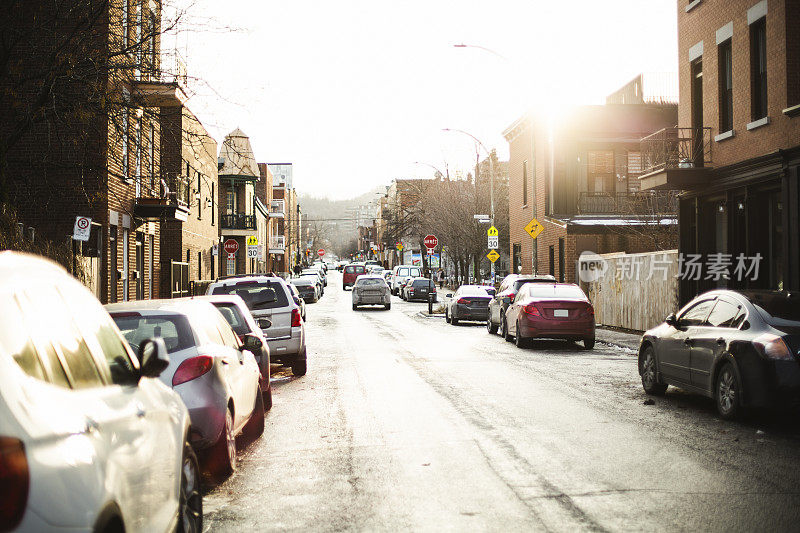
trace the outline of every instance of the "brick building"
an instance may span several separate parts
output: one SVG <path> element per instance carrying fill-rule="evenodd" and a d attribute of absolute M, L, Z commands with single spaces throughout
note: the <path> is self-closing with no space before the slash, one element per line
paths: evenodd
<path fill-rule="evenodd" d="M 247 238 L 267 234 L 266 226 L 269 222 L 269 209 L 256 193 L 261 177 L 261 172 L 256 162 L 249 138 L 238 128 L 225 137 L 219 154 L 218 163 L 220 206 L 220 233 L 222 246 L 229 241 L 238 242 L 238 250 L 231 256 L 222 249 L 220 251 L 220 276 L 264 272 L 265 266 L 263 258 L 247 256 Z"/>
<path fill-rule="evenodd" d="M 677 105 L 658 101 L 576 107 L 556 118 L 526 114 L 502 132 L 509 144 L 509 235 L 512 272 L 551 274 L 561 281 L 575 282 L 575 263 L 583 250 L 601 253 L 623 251 L 632 253 L 674 247 L 677 241 L 676 222 L 676 202 L 666 193 L 641 193 L 637 178 L 641 173 L 640 139 L 647 134 L 675 124 L 677 120 Z M 523 229 L 535 217 L 545 228 L 535 241 Z"/>
<path fill-rule="evenodd" d="M 5 158 L 2 162 L 2 195 L 15 207 L 22 222 L 35 228 L 39 237 L 58 242 L 69 242 L 76 215 L 92 217 L 93 225 L 89 242 L 74 247 L 79 260 L 90 266 L 90 285 L 101 302 L 156 297 L 160 278 L 160 225 L 163 220 L 184 218 L 188 212 L 179 194 L 166 195 L 169 185 L 162 177 L 159 154 L 161 106 L 181 105 L 185 98 L 179 78 L 161 67 L 161 3 L 140 1 L 74 2 L 57 11 L 48 2 L 32 0 L 4 12 L 3 31 L 11 27 L 16 35 L 4 52 L 10 66 L 0 81 L 0 138 Z"/>
<path fill-rule="evenodd" d="M 800 157 L 800 0 L 679 0 L 678 9 L 680 99 L 677 126 L 642 140 L 648 173 L 640 178 L 643 189 L 683 190 L 680 200 L 680 251 L 685 254 L 724 254 L 735 262 L 740 253 L 748 257 L 762 256 L 759 279 L 714 279 L 682 280 L 680 300 L 685 301 L 701 291 L 720 285 L 724 286 L 800 290 L 800 239 L 798 170 Z"/>
<path fill-rule="evenodd" d="M 295 265 L 303 263 L 305 246 L 301 241 L 302 229 L 302 211 L 299 204 L 296 191 L 293 186 L 293 163 L 269 163 L 268 167 L 273 177 L 273 200 L 270 206 L 270 213 L 274 218 L 273 235 L 270 245 L 270 253 L 274 255 L 276 272 L 289 273 Z"/>
<path fill-rule="evenodd" d="M 190 281 L 215 279 L 219 270 L 218 253 L 219 245 L 219 189 L 217 161 L 217 143 L 208 133 L 197 117 L 185 106 L 161 107 L 161 172 L 167 179 L 186 188 L 181 194 L 185 201 L 188 212 L 185 220 L 165 220 L 161 223 L 160 240 L 160 259 L 162 275 L 160 296 L 164 298 L 188 294 Z"/>

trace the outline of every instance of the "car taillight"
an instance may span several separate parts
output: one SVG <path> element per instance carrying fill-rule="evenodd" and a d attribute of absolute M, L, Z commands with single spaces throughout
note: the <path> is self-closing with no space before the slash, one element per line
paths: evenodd
<path fill-rule="evenodd" d="M 762 355 L 770 359 L 777 360 L 793 360 L 792 354 L 788 347 L 785 343 L 782 338 L 771 334 L 764 334 L 757 337 L 752 341 L 757 350 Z"/>
<path fill-rule="evenodd" d="M 532 316 L 541 316 L 539 311 L 537 307 L 532 303 L 530 303 L 526 305 L 521 309 L 526 313 Z"/>
<path fill-rule="evenodd" d="M 466 305 L 470 302 L 464 298 L 459 298 L 461 299 L 457 300 L 457 304 L 461 304 Z"/>
<path fill-rule="evenodd" d="M 300 310 L 296 308 L 292 310 L 291 323 L 291 327 L 297 327 L 301 326 L 302 320 Z"/>
<path fill-rule="evenodd" d="M 19 439 L 8 437 L 0 437 L 0 531 L 7 531 L 15 528 L 22 519 L 26 507 L 29 489 L 30 478 L 28 465 L 23 443 Z"/>
<path fill-rule="evenodd" d="M 589 317 L 593 317 L 594 315 L 594 310 L 592 306 L 591 305 L 587 305 L 584 309 L 584 314 Z"/>
<path fill-rule="evenodd" d="M 191 380 L 193 380 L 207 373 L 213 367 L 213 358 L 206 355 L 201 355 L 184 360 L 179 366 L 172 379 L 172 385 L 173 387 Z"/>

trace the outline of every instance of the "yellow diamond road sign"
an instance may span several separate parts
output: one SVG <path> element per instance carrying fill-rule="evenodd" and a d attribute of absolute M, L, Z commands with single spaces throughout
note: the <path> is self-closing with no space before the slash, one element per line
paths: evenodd
<path fill-rule="evenodd" d="M 492 237 L 496 237 L 499 235 L 498 231 L 496 227 L 492 226 L 487 231 L 487 236 Z"/>
<path fill-rule="evenodd" d="M 544 228 L 534 217 L 525 227 L 524 229 L 533 239 L 537 238 Z"/>
<path fill-rule="evenodd" d="M 495 250 L 491 250 L 487 255 L 486 257 L 493 263 L 497 261 L 500 257 L 500 256 Z"/>
<path fill-rule="evenodd" d="M 258 240 L 256 236 L 248 236 L 247 239 L 247 245 L 250 246 L 257 246 L 258 244 Z"/>

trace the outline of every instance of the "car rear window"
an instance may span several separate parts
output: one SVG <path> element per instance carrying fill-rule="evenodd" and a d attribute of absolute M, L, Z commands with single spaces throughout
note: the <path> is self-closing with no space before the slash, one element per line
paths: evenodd
<path fill-rule="evenodd" d="M 564 285 L 553 285 L 534 283 L 530 283 L 527 287 L 528 294 L 532 297 L 547 298 L 574 298 L 585 299 L 586 297 L 582 290 L 578 286 Z"/>
<path fill-rule="evenodd" d="M 432 282 L 428 279 L 420 279 L 413 282 L 413 286 L 418 288 L 427 287 L 432 287 Z"/>
<path fill-rule="evenodd" d="M 142 342 L 147 339 L 159 337 L 164 340 L 168 353 L 176 352 L 194 346 L 195 340 L 187 318 L 182 315 L 152 315 L 144 316 L 136 312 L 118 312 L 110 315 L 130 345 L 137 351 Z"/>
<path fill-rule="evenodd" d="M 397 275 L 400 276 L 408 276 L 409 274 L 409 269 L 407 268 L 402 268 L 398 270 Z"/>
<path fill-rule="evenodd" d="M 236 305 L 231 303 L 217 302 L 213 302 L 222 315 L 235 332 L 240 336 L 250 333 L 250 329 L 246 322 L 246 320 Z"/>
<path fill-rule="evenodd" d="M 378 286 L 385 285 L 385 283 L 382 279 L 372 278 L 362 278 L 357 280 L 356 285 L 361 286 Z"/>
<path fill-rule="evenodd" d="M 776 293 L 775 294 L 765 293 L 761 294 L 757 293 L 747 293 L 746 295 L 756 308 L 766 322 L 774 326 L 800 326 L 800 297 L 792 295 Z"/>
<path fill-rule="evenodd" d="M 481 296 L 485 297 L 489 295 L 486 292 L 482 287 L 472 286 L 462 286 L 461 289 L 461 295 L 468 296 Z"/>
<path fill-rule="evenodd" d="M 552 284 L 553 282 L 552 280 L 528 279 L 519 279 L 514 282 L 514 291 L 517 292 L 524 284 L 529 283 L 545 283 Z"/>
<path fill-rule="evenodd" d="M 247 281 L 229 285 L 218 286 L 213 289 L 212 294 L 232 294 L 240 296 L 245 302 L 247 306 L 250 310 L 259 310 L 281 308 L 289 305 L 286 292 L 280 282 L 267 281 L 263 282 Z M 273 289 L 276 295 L 276 301 L 272 302 L 266 302 L 265 299 L 268 289 Z"/>

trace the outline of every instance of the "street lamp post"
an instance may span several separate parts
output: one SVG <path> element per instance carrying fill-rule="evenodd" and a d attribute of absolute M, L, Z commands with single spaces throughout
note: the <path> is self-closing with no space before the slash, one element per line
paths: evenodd
<path fill-rule="evenodd" d="M 490 222 L 492 228 L 494 225 L 495 214 L 494 201 L 494 167 L 492 154 L 478 138 L 468 132 L 459 129 L 443 128 L 443 131 L 454 132 L 458 132 L 466 135 L 472 138 L 487 154 L 489 162 L 490 203 Z M 492 284 L 495 284 L 495 263 L 490 261 L 491 276 Z M 454 45 L 458 47 L 465 47 L 469 45 Z"/>

